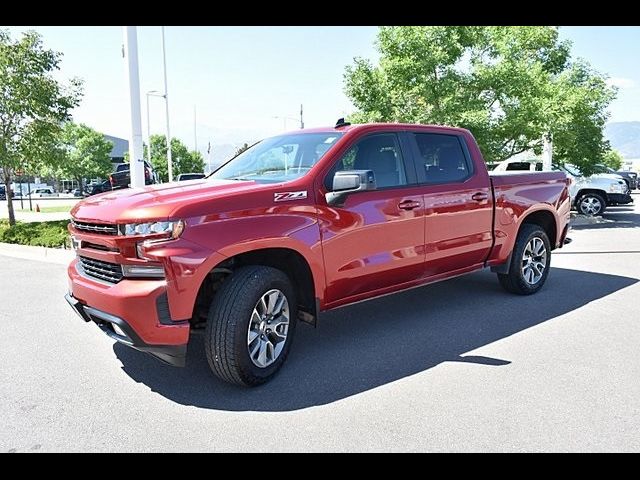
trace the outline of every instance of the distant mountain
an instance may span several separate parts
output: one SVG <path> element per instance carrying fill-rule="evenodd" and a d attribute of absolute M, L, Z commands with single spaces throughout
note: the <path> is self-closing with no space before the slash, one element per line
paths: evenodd
<path fill-rule="evenodd" d="M 605 126 L 605 136 L 610 142 L 612 147 L 620 152 L 625 159 L 636 159 L 640 158 L 640 121 L 632 121 L 630 122 L 616 122 L 610 123 Z"/>

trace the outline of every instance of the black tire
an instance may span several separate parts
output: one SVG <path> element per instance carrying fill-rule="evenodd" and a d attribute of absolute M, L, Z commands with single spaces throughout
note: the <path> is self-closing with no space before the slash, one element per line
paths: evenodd
<path fill-rule="evenodd" d="M 540 290 L 546 281 L 550 269 L 551 253 L 550 243 L 546 233 L 540 226 L 533 224 L 523 224 L 518 234 L 513 250 L 509 272 L 506 274 L 498 274 L 498 279 L 502 287 L 509 292 L 522 295 L 528 295 L 533 294 Z M 523 258 L 527 245 L 536 237 L 542 240 L 546 253 L 546 265 L 541 277 L 536 283 L 532 284 L 525 279 L 523 271 Z"/>
<path fill-rule="evenodd" d="M 229 383 L 248 387 L 260 385 L 274 376 L 287 358 L 295 331 L 297 315 L 297 305 L 294 290 L 287 275 L 278 269 L 265 266 L 246 266 L 236 270 L 223 283 L 213 299 L 209 312 L 205 335 L 205 351 L 210 368 L 217 377 Z M 285 296 L 289 306 L 289 325 L 284 347 L 273 363 L 263 368 L 257 367 L 250 357 L 247 342 L 247 337 L 251 315 L 257 303 L 264 294 L 273 289 L 279 289 Z"/>
<path fill-rule="evenodd" d="M 595 216 L 602 215 L 606 208 L 607 204 L 605 199 L 601 195 L 594 193 L 588 193 L 581 196 L 576 202 L 576 208 L 578 212 L 584 215 L 591 216 Z M 589 208 L 589 204 L 593 205 L 596 204 L 600 204 L 600 209 L 596 211 Z"/>

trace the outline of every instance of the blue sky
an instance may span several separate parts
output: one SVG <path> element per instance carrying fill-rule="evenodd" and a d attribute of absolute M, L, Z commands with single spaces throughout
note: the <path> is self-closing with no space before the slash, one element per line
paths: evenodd
<path fill-rule="evenodd" d="M 284 121 L 273 116 L 297 116 L 300 104 L 304 104 L 305 123 L 308 127 L 333 124 L 337 118 L 349 112 L 353 107 L 342 91 L 344 67 L 356 56 L 378 58 L 373 45 L 377 27 L 166 27 L 169 99 L 172 133 L 193 147 L 193 107 L 197 106 L 197 132 L 199 149 L 204 152 L 208 145 L 237 144 L 283 131 Z M 85 80 L 85 94 L 82 104 L 74 112 L 74 120 L 86 123 L 103 132 L 126 138 L 128 134 L 128 116 L 124 62 L 121 55 L 122 27 L 0 27 L 8 29 L 15 38 L 23 30 L 34 29 L 42 34 L 46 46 L 64 53 L 60 78 L 79 77 Z M 573 55 L 587 59 L 597 70 L 609 75 L 612 83 L 620 87 L 618 98 L 611 106 L 611 121 L 640 120 L 640 64 L 637 60 L 637 48 L 640 43 L 640 27 L 562 27 L 561 37 L 573 41 Z M 145 91 L 163 89 L 160 27 L 138 27 L 141 89 L 143 97 L 143 130 L 146 136 Z M 151 132 L 164 132 L 164 106 L 160 98 L 151 98 Z M 296 122 L 288 119 L 287 129 L 296 128 Z"/>

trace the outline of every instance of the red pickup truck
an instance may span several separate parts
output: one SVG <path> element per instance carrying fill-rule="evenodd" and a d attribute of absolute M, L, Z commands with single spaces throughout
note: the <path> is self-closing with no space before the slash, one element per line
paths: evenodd
<path fill-rule="evenodd" d="M 524 295 L 538 292 L 549 274 L 551 250 L 562 247 L 568 230 L 570 203 L 565 174 L 553 172 L 490 176 L 472 134 L 465 129 L 405 124 L 350 125 L 340 120 L 335 127 L 296 131 L 264 140 L 232 159 L 206 179 L 114 191 L 87 198 L 74 207 L 69 228 L 78 256 L 68 267 L 69 291 L 66 299 L 84 320 L 96 323 L 111 338 L 177 366 L 183 366 L 191 331 L 204 328 L 206 356 L 213 372 L 224 381 L 249 386 L 265 382 L 278 371 L 287 357 L 298 320 L 314 324 L 322 311 L 489 267 L 493 268 L 506 291 Z"/>

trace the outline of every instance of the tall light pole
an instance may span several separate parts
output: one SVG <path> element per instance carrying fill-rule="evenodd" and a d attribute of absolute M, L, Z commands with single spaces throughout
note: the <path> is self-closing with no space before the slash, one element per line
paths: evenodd
<path fill-rule="evenodd" d="M 194 150 L 196 153 L 198 149 L 197 144 L 197 136 L 196 117 L 196 107 L 195 103 L 193 108 L 194 120 Z"/>
<path fill-rule="evenodd" d="M 162 37 L 162 49 L 163 61 L 164 83 L 164 92 L 166 112 L 166 126 L 167 148 L 168 176 L 169 183 L 173 181 L 173 167 L 172 163 L 171 140 L 170 131 L 169 108 L 169 104 L 167 82 L 166 54 L 165 41 L 165 35 L 164 26 L 161 27 Z"/>
<path fill-rule="evenodd" d="M 149 164 L 151 165 L 150 144 L 150 116 L 149 97 L 154 96 L 158 97 L 165 98 L 165 95 L 155 90 L 146 92 L 146 101 L 147 129 L 147 143 L 148 147 L 147 152 L 147 159 Z"/>
<path fill-rule="evenodd" d="M 282 119 L 284 123 L 284 128 L 286 131 L 287 127 L 287 120 L 292 120 L 296 122 L 300 121 L 300 129 L 304 128 L 301 117 L 300 120 L 298 118 L 287 116 L 274 116 L 271 118 L 278 119 Z"/>
<path fill-rule="evenodd" d="M 131 187 L 143 187 L 145 183 L 143 156 L 142 135 L 139 76 L 137 42 L 137 30 L 135 26 L 123 26 L 123 32 L 124 42 L 123 55 L 125 59 L 127 67 L 127 76 L 129 91 L 130 123 L 129 150 Z"/>

